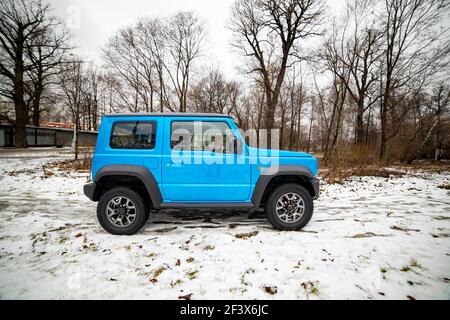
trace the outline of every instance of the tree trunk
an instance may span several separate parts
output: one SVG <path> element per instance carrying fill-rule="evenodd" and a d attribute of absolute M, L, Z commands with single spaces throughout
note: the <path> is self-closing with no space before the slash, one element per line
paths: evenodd
<path fill-rule="evenodd" d="M 308 138 L 306 152 L 309 153 L 311 140 L 312 130 L 313 119 L 314 103 L 311 106 L 311 114 L 309 128 Z"/>
<path fill-rule="evenodd" d="M 40 126 L 40 104 L 41 94 L 36 92 L 35 92 L 33 101 L 33 105 L 32 107 L 33 109 L 32 122 L 34 126 Z"/>
<path fill-rule="evenodd" d="M 282 150 L 284 145 L 283 144 L 284 136 L 285 122 L 285 110 L 282 110 L 281 118 L 280 133 L 280 149 Z"/>
<path fill-rule="evenodd" d="M 301 117 L 302 105 L 300 104 L 299 108 L 298 106 L 297 123 L 297 151 L 301 150 L 300 149 L 301 139 Z M 302 90 L 300 93 L 300 97 L 302 97 Z"/>
<path fill-rule="evenodd" d="M 364 144 L 364 121 L 363 117 L 364 113 L 364 101 L 365 100 L 361 99 L 358 102 L 357 110 L 356 129 L 356 145 L 359 146 L 363 144 Z"/>
<path fill-rule="evenodd" d="M 162 66 L 158 67 L 160 68 L 158 73 L 160 89 L 160 102 L 159 100 L 160 108 L 160 112 L 163 113 L 164 109 L 164 83 L 162 71 Z"/>
<path fill-rule="evenodd" d="M 16 59 L 15 64 L 14 95 L 14 101 L 16 118 L 15 129 L 15 148 L 27 148 L 26 131 L 26 125 L 28 122 L 28 115 L 26 111 L 26 105 L 24 99 L 24 87 L 23 76 L 24 72 L 23 51 L 23 37 L 19 36 L 16 42 Z M 23 34 L 23 30 L 19 30 L 19 35 Z"/>
<path fill-rule="evenodd" d="M 385 166 L 388 164 L 387 149 L 387 142 L 388 138 L 387 127 L 387 114 L 389 94 L 388 89 L 385 89 L 385 90 L 382 100 L 381 98 L 380 109 L 380 114 L 381 122 L 380 120 L 381 130 L 381 139 L 380 152 L 379 157 L 380 165 Z M 386 88 L 389 88 L 388 83 L 386 83 Z"/>
<path fill-rule="evenodd" d="M 71 148 L 74 153 L 74 160 L 78 160 L 78 151 L 79 141 L 78 136 L 80 124 L 80 117 L 79 102 L 75 102 L 77 103 L 75 107 L 74 118 L 74 130 L 72 143 Z"/>
<path fill-rule="evenodd" d="M 15 125 L 15 147 L 18 148 L 27 148 L 26 129 L 26 124 L 28 117 L 24 110 L 25 109 L 23 100 L 21 103 L 15 103 L 16 122 Z"/>
<path fill-rule="evenodd" d="M 262 128 L 267 130 L 267 146 L 264 147 L 271 149 L 270 148 L 272 142 L 271 135 L 271 131 L 274 127 L 275 111 L 276 103 L 273 98 L 271 98 L 266 94 L 266 117 L 264 122 L 264 126 L 266 127 Z"/>
<path fill-rule="evenodd" d="M 72 143 L 71 148 L 73 153 L 74 151 L 74 160 L 78 160 L 78 144 L 79 146 L 78 137 L 79 128 L 78 121 L 75 121 L 75 125 L 74 130 Z"/>

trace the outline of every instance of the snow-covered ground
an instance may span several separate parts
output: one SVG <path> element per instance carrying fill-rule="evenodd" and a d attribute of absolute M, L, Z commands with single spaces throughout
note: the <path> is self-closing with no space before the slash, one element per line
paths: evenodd
<path fill-rule="evenodd" d="M 45 149 L 31 152 L 0 152 L 0 298 L 76 299 L 115 298 L 176 299 L 183 296 L 200 299 L 450 299 L 450 192 L 437 186 L 450 183 L 450 173 L 408 172 L 403 177 L 383 178 L 366 177 L 354 178 L 342 185 L 323 185 L 321 196 L 315 203 L 315 213 L 309 225 L 299 232 L 280 232 L 272 229 L 262 214 L 245 211 L 218 211 L 209 213 L 192 210 L 172 210 L 153 214 L 145 229 L 135 236 L 114 236 L 105 232 L 96 221 L 96 204 L 89 201 L 81 192 L 89 173 L 57 173 L 44 175 L 42 164 L 70 157 L 68 150 Z"/>

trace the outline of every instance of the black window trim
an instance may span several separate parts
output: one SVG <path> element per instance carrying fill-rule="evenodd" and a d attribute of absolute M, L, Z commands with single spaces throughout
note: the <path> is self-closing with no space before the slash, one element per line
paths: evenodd
<path fill-rule="evenodd" d="M 147 150 L 147 151 L 156 149 L 157 141 L 157 122 L 154 120 L 117 120 L 119 121 L 114 121 L 111 127 L 110 135 L 109 136 L 109 148 L 119 150 Z M 112 147 L 111 142 L 115 126 L 118 124 L 127 123 L 137 123 L 135 122 L 142 123 L 151 123 L 153 126 L 154 135 L 155 135 L 153 147 L 151 148 L 136 148 L 116 147 Z"/>

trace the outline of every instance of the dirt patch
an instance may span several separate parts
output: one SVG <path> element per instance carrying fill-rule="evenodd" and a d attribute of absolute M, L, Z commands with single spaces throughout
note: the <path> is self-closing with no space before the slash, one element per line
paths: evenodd
<path fill-rule="evenodd" d="M 176 225 L 175 227 L 170 227 L 157 229 L 153 230 L 153 232 L 158 233 L 167 233 L 173 231 L 177 229 Z"/>
<path fill-rule="evenodd" d="M 409 232 L 420 232 L 420 230 L 418 229 L 414 229 L 406 228 L 394 225 L 395 226 L 391 226 L 390 229 L 398 231 Z"/>
<path fill-rule="evenodd" d="M 372 232 L 365 232 L 367 233 L 357 234 L 356 234 L 350 237 L 351 238 L 360 238 L 377 237 L 386 237 L 389 235 L 377 234 L 376 234 Z"/>

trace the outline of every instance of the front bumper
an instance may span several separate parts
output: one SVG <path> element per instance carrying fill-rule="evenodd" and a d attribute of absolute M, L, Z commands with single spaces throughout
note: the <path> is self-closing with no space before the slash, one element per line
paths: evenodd
<path fill-rule="evenodd" d="M 88 183 L 83 186 L 83 191 L 86 196 L 91 200 L 93 201 L 94 192 L 95 188 L 95 182 L 90 182 L 92 183 Z"/>
<path fill-rule="evenodd" d="M 314 177 L 312 178 L 311 179 L 311 183 L 313 187 L 314 191 L 314 195 L 313 200 L 315 200 L 319 197 L 320 187 L 320 180 L 318 178 Z"/>

